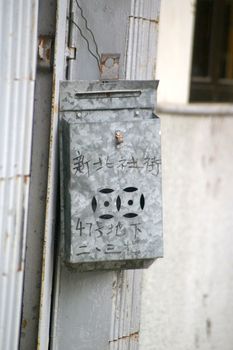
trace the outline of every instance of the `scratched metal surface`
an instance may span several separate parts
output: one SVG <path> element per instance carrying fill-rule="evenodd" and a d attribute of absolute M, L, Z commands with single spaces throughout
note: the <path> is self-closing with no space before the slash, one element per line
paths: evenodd
<path fill-rule="evenodd" d="M 117 110 L 116 98 L 105 98 L 104 107 L 110 110 L 91 112 L 85 111 L 68 112 L 71 108 L 66 103 L 65 107 L 68 111 L 62 113 L 63 119 L 63 155 L 65 212 L 66 262 L 77 265 L 80 270 L 146 267 L 156 258 L 162 256 L 162 216 L 161 193 L 161 180 L 160 123 L 159 119 L 153 116 L 152 110 Z M 143 92 L 138 98 L 145 109 L 152 107 L 157 82 L 143 82 L 141 87 L 139 82 L 124 82 L 124 86 L 136 85 Z M 116 146 L 115 133 L 118 129 L 124 134 L 124 142 Z M 61 102 L 67 99 L 67 84 L 61 83 Z M 130 98 L 127 94 L 127 98 L 122 98 L 118 106 L 123 109 L 124 103 L 128 107 Z M 84 106 L 88 106 L 89 94 L 82 95 L 82 102 Z M 118 91 L 122 90 L 122 82 L 115 83 L 114 88 Z M 82 84 L 75 83 L 76 91 L 80 91 Z M 95 82 L 95 89 L 99 91 L 102 85 Z M 100 120 L 103 112 L 105 117 Z M 154 84 L 154 90 L 150 89 Z M 94 98 L 92 102 L 94 107 Z"/>

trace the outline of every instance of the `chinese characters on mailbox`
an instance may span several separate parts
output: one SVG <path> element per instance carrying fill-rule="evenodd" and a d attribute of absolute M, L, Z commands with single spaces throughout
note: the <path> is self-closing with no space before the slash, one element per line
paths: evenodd
<path fill-rule="evenodd" d="M 76 175 L 87 175 L 88 177 L 94 173 L 102 170 L 103 171 L 107 169 L 117 168 L 122 170 L 126 169 L 145 169 L 147 173 L 150 173 L 155 176 L 159 175 L 161 163 L 161 159 L 153 155 L 149 155 L 145 156 L 142 160 L 137 158 L 133 155 L 129 158 L 120 158 L 114 161 L 108 156 L 104 157 L 99 155 L 94 161 L 90 159 L 79 151 L 78 150 L 77 156 L 73 158 L 73 169 Z"/>

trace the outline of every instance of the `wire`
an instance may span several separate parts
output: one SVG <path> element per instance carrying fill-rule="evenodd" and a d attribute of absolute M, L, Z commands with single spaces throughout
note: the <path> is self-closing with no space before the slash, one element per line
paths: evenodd
<path fill-rule="evenodd" d="M 90 48 L 89 42 L 87 38 L 84 35 L 81 29 L 78 25 L 72 18 L 68 17 L 67 18 L 68 20 L 75 25 L 78 30 L 79 30 L 80 34 L 85 41 L 86 41 L 88 50 L 92 56 L 96 59 L 99 71 L 100 69 L 100 60 L 98 52 L 96 56 L 95 52 L 94 54 Z"/>
<path fill-rule="evenodd" d="M 100 62 L 100 55 L 98 49 L 98 48 L 94 35 L 92 31 L 88 26 L 87 20 L 83 13 L 83 9 L 82 8 L 78 2 L 78 0 L 75 0 L 77 7 L 80 9 L 81 17 L 84 19 L 86 28 L 88 30 L 91 35 L 96 49 L 96 53 L 98 57 L 98 58 Z"/>

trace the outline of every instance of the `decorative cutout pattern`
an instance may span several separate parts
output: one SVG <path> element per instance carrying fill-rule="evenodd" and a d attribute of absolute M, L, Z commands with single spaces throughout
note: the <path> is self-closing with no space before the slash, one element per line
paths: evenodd
<path fill-rule="evenodd" d="M 126 188 L 122 191 L 129 192 L 134 192 L 138 190 L 136 187 L 128 187 Z"/>
<path fill-rule="evenodd" d="M 109 188 L 105 188 L 99 191 L 101 193 L 105 193 L 105 194 L 114 192 L 114 190 Z"/>
<path fill-rule="evenodd" d="M 92 202 L 92 208 L 93 212 L 95 212 L 97 207 L 97 202 L 95 197 L 93 197 Z"/>
<path fill-rule="evenodd" d="M 143 211 L 145 204 L 145 199 L 143 193 L 140 198 L 140 206 Z"/>
<path fill-rule="evenodd" d="M 119 213 L 122 208 L 122 200 L 120 196 L 118 195 L 115 202 L 116 208 Z M 98 191 L 99 193 L 107 196 L 108 195 L 114 192 L 114 189 L 108 188 L 104 188 Z M 96 211 L 98 206 L 100 206 L 97 202 L 96 196 L 94 196 L 91 203 L 92 209 L 95 214 Z M 140 214 L 133 212 L 128 212 L 130 213 L 122 214 L 124 218 L 133 218 L 138 216 Z M 104 213 L 99 216 L 100 219 L 109 220 L 107 219 L 111 219 L 115 216 L 113 215 L 108 213 Z M 134 187 L 127 187 L 122 191 L 129 193 L 129 194 L 138 191 L 138 188 Z M 141 210 L 143 210 L 145 206 L 145 198 L 143 194 L 141 194 L 139 202 Z M 103 199 L 103 206 L 107 209 L 110 205 L 111 201 L 110 197 L 109 199 L 104 196 Z M 133 206 L 135 200 L 131 199 L 130 198 L 127 202 L 128 206 Z M 122 196 L 124 196 L 123 193 Z"/>
<path fill-rule="evenodd" d="M 118 195 L 116 202 L 117 210 L 119 211 L 121 207 L 121 200 L 119 196 Z"/>
<path fill-rule="evenodd" d="M 135 213 L 128 213 L 123 215 L 123 216 L 127 218 L 133 218 L 139 215 Z"/>

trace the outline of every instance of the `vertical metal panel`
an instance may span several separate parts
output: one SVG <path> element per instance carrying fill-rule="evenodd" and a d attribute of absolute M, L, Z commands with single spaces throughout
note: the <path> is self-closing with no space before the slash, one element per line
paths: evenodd
<path fill-rule="evenodd" d="M 30 182 L 28 219 L 26 244 L 27 248 L 25 258 L 25 272 L 23 294 L 23 302 L 20 343 L 20 350 L 36 349 L 38 330 L 41 280 L 42 260 L 45 219 L 46 196 L 47 190 L 48 159 L 51 113 L 51 102 L 53 73 L 51 69 L 43 67 L 42 70 L 39 64 L 37 67 L 34 106 L 33 130 L 32 135 L 31 175 Z M 56 17 L 56 0 L 41 0 L 39 5 L 38 22 L 38 37 L 45 34 L 52 38 L 54 37 Z"/>
<path fill-rule="evenodd" d="M 49 335 L 51 315 L 52 291 L 54 260 L 54 253 L 55 225 L 57 202 L 57 185 L 58 163 L 58 107 L 59 85 L 59 80 L 64 80 L 65 74 L 65 42 L 67 26 L 67 21 L 66 19 L 69 0 L 57 0 L 56 27 L 56 32 L 54 56 L 54 65 L 53 78 L 52 95 L 51 118 L 50 146 L 48 168 L 48 179 L 46 205 L 45 222 L 44 243 L 42 269 L 40 308 L 40 314 L 37 349 L 45 350 L 48 349 L 49 343 Z"/>
<path fill-rule="evenodd" d="M 26 229 L 28 206 L 28 198 L 30 174 L 31 143 L 36 59 L 38 0 L 32 0 L 8 1 L 0 0 L 0 94 L 1 116 L 0 141 L 0 261 L 0 349 L 9 350 L 17 349 L 19 338 L 24 267 Z"/>
<path fill-rule="evenodd" d="M 111 328 L 109 344 L 109 350 L 137 350 L 138 348 L 139 333 L 140 327 L 140 308 L 141 286 L 141 281 L 142 271 L 130 270 L 122 271 L 116 274 L 112 287 L 113 287 L 112 309 Z"/>
<path fill-rule="evenodd" d="M 129 33 L 126 68 L 126 79 L 155 79 L 155 73 L 157 54 L 157 45 L 158 29 L 160 9 L 160 0 L 155 1 L 149 0 L 131 0 L 131 13 L 129 19 Z"/>
<path fill-rule="evenodd" d="M 100 54 L 103 53 L 120 53 L 120 58 L 119 75 L 120 79 L 125 79 L 125 56 L 127 40 L 128 21 L 128 17 L 130 10 L 130 4 L 131 0 L 119 1 L 96 0 L 88 1 L 78 0 L 88 21 L 88 24 L 90 28 L 94 33 Z M 77 28 L 73 27 L 73 43 L 77 48 L 77 60 L 70 61 L 70 80 L 98 80 L 100 76 L 96 60 L 89 52 L 87 48 L 87 44 L 81 36 Z M 77 8 L 75 0 L 73 0 L 73 4 L 72 8 L 74 19 L 79 25 L 82 31 L 87 37 L 90 43 L 91 50 L 94 50 L 94 44 L 90 34 L 86 31 L 85 22 L 80 15 L 80 10 Z"/>

